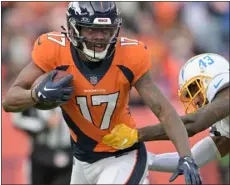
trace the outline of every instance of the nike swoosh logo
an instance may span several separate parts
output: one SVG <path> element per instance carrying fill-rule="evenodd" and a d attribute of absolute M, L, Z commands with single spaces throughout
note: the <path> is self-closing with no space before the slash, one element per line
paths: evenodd
<path fill-rule="evenodd" d="M 40 97 L 46 98 L 46 96 L 45 96 L 40 92 L 38 92 L 38 97 L 39 97 L 42 98 Z"/>
<path fill-rule="evenodd" d="M 37 44 L 40 45 L 41 45 L 40 37 L 39 36 Z"/>
<path fill-rule="evenodd" d="M 124 140 L 122 144 L 119 146 L 121 146 L 127 143 L 128 141 L 127 137 L 126 139 L 125 137 Z"/>
<path fill-rule="evenodd" d="M 217 89 L 222 81 L 223 81 L 223 77 L 217 84 L 214 84 L 214 87 Z"/>
<path fill-rule="evenodd" d="M 45 91 L 51 91 L 56 90 L 58 89 L 53 89 L 47 88 L 45 85 L 44 90 Z"/>
<path fill-rule="evenodd" d="M 189 162 L 184 162 L 184 165 L 185 163 L 190 170 L 190 167 L 188 163 Z"/>

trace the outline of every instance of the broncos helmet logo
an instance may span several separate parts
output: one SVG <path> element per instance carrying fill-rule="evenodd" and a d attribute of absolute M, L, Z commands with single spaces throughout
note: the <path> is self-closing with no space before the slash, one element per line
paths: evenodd
<path fill-rule="evenodd" d="M 81 14 L 81 10 L 79 4 L 79 2 L 70 2 L 68 6 L 68 11 L 70 8 L 73 9 L 75 12 L 75 14 Z"/>

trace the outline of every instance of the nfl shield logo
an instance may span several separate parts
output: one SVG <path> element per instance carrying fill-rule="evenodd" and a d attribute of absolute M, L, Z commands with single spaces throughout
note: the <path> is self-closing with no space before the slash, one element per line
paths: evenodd
<path fill-rule="evenodd" d="M 97 76 L 90 76 L 90 82 L 92 85 L 96 85 L 98 81 Z"/>

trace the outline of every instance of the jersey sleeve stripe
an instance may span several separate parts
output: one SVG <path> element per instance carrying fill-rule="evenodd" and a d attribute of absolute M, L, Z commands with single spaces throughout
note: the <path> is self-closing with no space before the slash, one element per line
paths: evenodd
<path fill-rule="evenodd" d="M 134 75 L 132 71 L 130 69 L 125 66 L 121 65 L 117 65 L 122 72 L 129 82 L 131 85 L 134 78 Z"/>

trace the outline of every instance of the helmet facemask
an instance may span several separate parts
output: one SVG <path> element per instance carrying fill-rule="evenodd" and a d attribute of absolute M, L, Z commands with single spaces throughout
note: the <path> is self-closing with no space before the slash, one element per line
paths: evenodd
<path fill-rule="evenodd" d="M 68 37 L 71 42 L 78 51 L 86 57 L 89 61 L 96 62 L 103 60 L 110 57 L 113 53 L 115 49 L 115 46 L 119 32 L 120 28 L 120 26 L 104 25 L 82 25 L 78 23 L 77 22 L 74 18 L 70 18 L 68 22 Z M 99 29 L 111 32 L 111 35 L 108 41 L 92 41 L 88 39 L 81 34 L 81 31 L 83 28 L 90 29 L 94 30 Z M 95 47 L 100 47 L 104 49 L 101 51 L 96 51 Z"/>
<path fill-rule="evenodd" d="M 184 106 L 186 115 L 187 114 L 192 113 L 196 111 L 200 108 L 206 105 L 208 102 L 207 103 L 206 91 L 211 78 L 206 76 L 196 76 L 183 85 L 179 91 L 179 97 Z"/>

